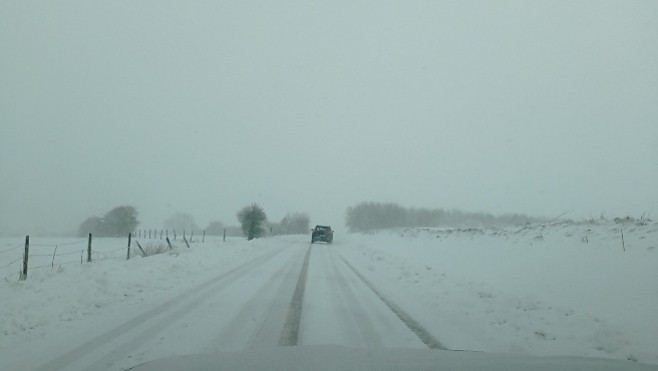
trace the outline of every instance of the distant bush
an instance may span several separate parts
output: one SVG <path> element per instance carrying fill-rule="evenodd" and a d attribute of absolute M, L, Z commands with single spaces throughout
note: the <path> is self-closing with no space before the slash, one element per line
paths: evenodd
<path fill-rule="evenodd" d="M 211 221 L 208 226 L 205 228 L 206 234 L 211 235 L 218 236 L 222 235 L 224 230 L 224 226 L 222 222 L 216 221 Z"/>
<path fill-rule="evenodd" d="M 307 214 L 301 213 L 289 213 L 284 217 L 278 225 L 278 228 L 282 234 L 305 234 L 309 233 L 310 227 L 310 218 Z"/>
<path fill-rule="evenodd" d="M 262 207 L 255 203 L 243 208 L 237 215 L 237 217 L 240 222 L 243 233 L 247 238 L 249 240 L 260 237 L 265 233 L 264 227 L 267 217 Z"/>
<path fill-rule="evenodd" d="M 197 225 L 195 221 L 193 216 L 189 214 L 181 212 L 176 212 L 166 219 L 163 224 L 164 228 L 169 229 L 181 231 L 188 231 L 194 233 L 199 233 L 200 229 Z"/>
<path fill-rule="evenodd" d="M 135 207 L 131 206 L 119 206 L 107 212 L 103 218 L 93 216 L 88 218 L 82 222 L 78 230 L 78 236 L 83 237 L 90 233 L 98 237 L 114 237 L 125 236 L 129 233 L 133 232 L 139 223 L 137 216 L 137 211 Z"/>
<path fill-rule="evenodd" d="M 639 218 L 640 219 L 629 216 L 622 218 L 616 217 L 618 218 L 614 218 L 614 222 L 617 224 L 634 224 L 637 226 L 644 226 L 653 221 L 644 214 Z"/>
<path fill-rule="evenodd" d="M 148 243 L 143 246 L 142 245 L 143 253 L 140 248 L 137 250 L 140 256 L 145 257 L 165 253 L 171 250 L 168 246 L 168 245 L 161 243 Z"/>
<path fill-rule="evenodd" d="M 243 233 L 241 227 L 237 226 L 226 226 L 226 235 L 232 237 L 236 237 L 243 236 Z"/>

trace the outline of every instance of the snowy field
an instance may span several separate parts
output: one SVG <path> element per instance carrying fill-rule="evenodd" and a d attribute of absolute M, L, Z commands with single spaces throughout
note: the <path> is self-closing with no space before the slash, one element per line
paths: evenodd
<path fill-rule="evenodd" d="M 93 241 L 93 263 L 86 263 L 86 240 L 31 239 L 35 268 L 29 271 L 27 281 L 17 282 L 23 239 L 0 239 L 0 298 L 0 370 L 99 369 L 119 370 L 162 357 L 206 352 L 264 349 L 279 345 L 292 345 L 280 330 L 287 327 L 294 299 L 304 276 L 303 302 L 297 314 L 299 326 L 294 345 L 339 345 L 354 348 L 442 348 L 546 356 L 585 356 L 658 365 L 658 268 L 658 224 L 616 223 L 610 220 L 585 223 L 568 222 L 501 229 L 410 229 L 367 234 L 337 235 L 333 245 L 316 244 L 309 249 L 309 236 L 280 236 L 248 242 L 242 239 L 214 240 L 193 244 L 189 250 L 179 240 L 174 250 L 148 258 L 134 257 L 126 262 L 126 238 Z M 411 317 L 432 341 L 424 340 L 400 320 Z M 141 245 L 153 248 L 162 242 L 143 241 Z M 391 307 L 404 314 L 393 314 Z"/>
<path fill-rule="evenodd" d="M 658 224 L 642 225 L 605 223 L 538 225 L 498 230 L 458 229 L 436 230 L 405 230 L 368 236 L 350 236 L 350 249 L 341 250 L 350 260 L 367 269 L 373 280 L 380 282 L 390 296 L 401 302 L 413 301 L 416 316 L 429 326 L 433 333 L 439 334 L 449 348 L 522 353 L 538 355 L 572 355 L 637 360 L 658 365 L 658 321 L 654 321 L 658 308 Z M 624 234 L 624 252 L 620 229 Z"/>

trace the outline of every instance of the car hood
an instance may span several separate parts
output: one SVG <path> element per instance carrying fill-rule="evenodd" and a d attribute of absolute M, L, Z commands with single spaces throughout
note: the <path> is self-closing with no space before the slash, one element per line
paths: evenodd
<path fill-rule="evenodd" d="M 230 370 L 234 371 L 247 370 L 307 370 L 311 371 L 340 370 L 374 370 L 383 371 L 416 370 L 465 371 L 478 370 L 507 371 L 552 371 L 556 370 L 605 371 L 658 370 L 658 366 L 642 364 L 635 362 L 579 357 L 547 357 L 463 351 L 427 350 L 422 349 L 354 348 L 327 345 L 321 346 L 278 347 L 265 349 L 175 356 L 149 362 L 129 369 L 135 371 L 203 371 Z"/>

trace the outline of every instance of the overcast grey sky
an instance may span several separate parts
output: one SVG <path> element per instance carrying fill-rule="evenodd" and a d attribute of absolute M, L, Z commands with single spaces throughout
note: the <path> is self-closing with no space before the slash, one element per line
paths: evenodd
<path fill-rule="evenodd" d="M 308 212 L 314 224 L 330 223 L 341 227 L 345 209 L 361 201 L 395 202 L 405 206 L 441 208 L 498 213 L 516 212 L 552 217 L 568 211 L 567 217 L 640 215 L 645 212 L 658 219 L 658 1 L 440 1 L 131 1 L 0 1 L 0 233 L 25 234 L 75 230 L 85 217 L 104 214 L 116 205 L 131 204 L 138 208 L 143 228 L 160 227 L 165 218 L 178 211 L 190 213 L 203 228 L 211 219 L 237 225 L 235 214 L 244 204 L 259 202 L 272 220 L 279 221 L 288 212 Z"/>

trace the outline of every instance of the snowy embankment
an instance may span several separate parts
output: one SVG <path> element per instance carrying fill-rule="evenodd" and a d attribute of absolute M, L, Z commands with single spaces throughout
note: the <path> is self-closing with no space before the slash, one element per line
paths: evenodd
<path fill-rule="evenodd" d="M 494 230 L 466 229 L 412 229 L 382 232 L 370 235 L 351 235 L 340 252 L 349 260 L 365 268 L 370 278 L 379 284 L 391 299 L 399 303 L 450 348 L 543 355 L 571 355 L 634 360 L 658 365 L 658 323 L 655 319 L 658 304 L 658 224 L 641 225 L 615 222 L 583 223 L 564 222 L 550 225 L 536 225 Z"/>
<path fill-rule="evenodd" d="M 0 369 L 5 369 L 2 362 L 10 359 L 9 355 L 21 355 L 15 350 L 28 351 L 28 347 L 37 339 L 48 345 L 48 349 L 40 349 L 41 353 L 51 351 L 53 357 L 68 345 L 58 343 L 58 339 L 81 333 L 82 337 L 111 328 L 125 319 L 129 315 L 136 315 L 222 272 L 230 269 L 262 253 L 264 241 L 248 244 L 242 239 L 229 239 L 224 243 L 217 241 L 193 244 L 189 249 L 180 243 L 175 244 L 176 248 L 165 253 L 144 258 L 137 255 L 126 261 L 125 240 L 99 239 L 93 243 L 97 250 L 113 250 L 119 246 L 120 250 L 110 256 L 99 254 L 95 262 L 80 264 L 80 254 L 67 264 L 28 270 L 28 280 L 18 281 L 18 270 L 0 281 Z M 52 253 L 51 245 L 67 243 L 59 239 L 33 238 L 31 251 Z M 20 243 L 20 239 L 1 240 L 6 247 Z M 52 258 L 44 256 L 38 264 L 50 263 Z M 157 242 L 142 241 L 142 245 L 147 248 Z M 16 260 L 13 255 L 6 260 Z"/>

